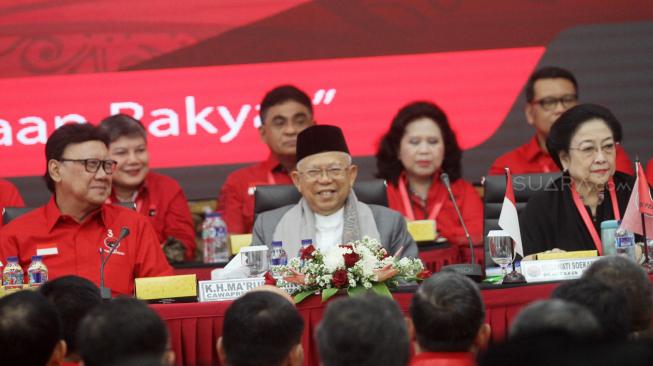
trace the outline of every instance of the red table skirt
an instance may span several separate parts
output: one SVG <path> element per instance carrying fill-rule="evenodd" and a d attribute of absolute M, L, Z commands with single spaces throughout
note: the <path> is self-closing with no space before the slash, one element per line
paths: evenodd
<path fill-rule="evenodd" d="M 419 248 L 419 256 L 426 268 L 435 273 L 439 271 L 444 266 L 459 263 L 469 263 L 471 256 L 469 247 L 447 246 L 440 248 Z M 484 247 L 474 247 L 475 262 L 484 267 Z"/>
<path fill-rule="evenodd" d="M 219 365 L 215 348 L 216 342 L 222 331 L 224 314 L 231 302 L 214 302 L 212 303 L 200 303 L 152 305 L 153 309 L 164 319 L 169 327 L 172 345 L 177 357 L 176 365 Z M 482 290 L 481 293 L 486 306 L 486 319 L 492 329 L 492 340 L 496 341 L 504 338 L 510 321 L 523 306 L 535 300 L 548 297 L 557 284 L 542 284 L 500 289 L 500 288 Z M 304 365 L 319 365 L 317 350 L 312 338 L 318 323 L 322 318 L 325 307 L 320 298 L 312 297 L 298 305 L 298 309 L 305 321 L 305 327 L 302 339 L 305 355 Z M 408 315 L 408 309 L 413 293 L 395 293 L 394 297 L 404 313 Z"/>

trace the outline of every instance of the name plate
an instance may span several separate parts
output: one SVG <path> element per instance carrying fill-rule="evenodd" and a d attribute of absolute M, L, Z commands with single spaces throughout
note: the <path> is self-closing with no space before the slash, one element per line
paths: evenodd
<path fill-rule="evenodd" d="M 260 286 L 265 283 L 265 279 L 262 277 L 256 277 L 252 278 L 221 280 L 199 281 L 199 296 L 200 302 L 225 301 L 235 299 L 252 289 Z"/>
<path fill-rule="evenodd" d="M 199 301 L 203 302 L 226 301 L 233 300 L 243 295 L 249 291 L 265 284 L 265 277 L 254 277 L 252 278 L 219 280 L 199 281 Z M 300 289 L 297 285 L 287 282 L 276 276 L 278 286 L 290 295 Z"/>
<path fill-rule="evenodd" d="M 601 257 L 589 257 L 585 258 L 560 259 L 544 260 L 521 261 L 521 271 L 528 283 L 537 282 L 554 281 L 576 279 L 580 277 L 587 268 Z"/>

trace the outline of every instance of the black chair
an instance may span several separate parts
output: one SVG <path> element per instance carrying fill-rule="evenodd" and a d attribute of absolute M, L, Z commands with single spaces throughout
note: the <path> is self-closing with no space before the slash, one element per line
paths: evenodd
<path fill-rule="evenodd" d="M 294 185 L 262 185 L 256 187 L 254 194 L 255 200 L 254 213 L 257 215 L 263 212 L 299 202 L 301 195 Z M 374 204 L 387 207 L 388 205 L 386 190 L 386 184 L 384 180 L 371 180 L 365 181 L 355 182 L 353 189 L 359 201 L 368 204 Z"/>
<path fill-rule="evenodd" d="M 2 211 L 2 221 L 4 225 L 8 224 L 8 223 L 17 218 L 29 212 L 35 208 L 33 207 L 5 207 Z M 131 209 L 135 211 L 136 210 L 136 206 L 135 202 L 118 202 L 114 205 L 120 206 Z"/>
<path fill-rule="evenodd" d="M 487 239 L 487 235 L 490 230 L 495 230 L 500 229 L 498 222 L 505 195 L 506 185 L 506 175 L 486 176 L 484 182 L 484 230 L 486 267 L 496 266 L 489 255 L 489 249 Z M 537 192 L 543 190 L 554 180 L 560 177 L 561 173 L 556 173 L 512 175 L 513 188 L 518 214 L 524 209 L 530 197 Z"/>
<path fill-rule="evenodd" d="M 33 207 L 5 207 L 2 211 L 2 221 L 4 225 L 8 224 L 11 221 L 25 214 L 34 209 Z"/>

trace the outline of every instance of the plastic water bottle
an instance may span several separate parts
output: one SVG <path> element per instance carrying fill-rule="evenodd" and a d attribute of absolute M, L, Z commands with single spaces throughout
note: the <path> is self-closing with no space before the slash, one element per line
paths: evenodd
<path fill-rule="evenodd" d="M 281 241 L 272 241 L 272 249 L 270 252 L 270 265 L 273 266 L 287 265 L 287 254 L 283 248 Z"/>
<path fill-rule="evenodd" d="M 616 255 L 615 233 L 619 226 L 617 220 L 606 220 L 600 223 L 601 232 L 602 254 L 603 256 L 612 255 Z"/>
<path fill-rule="evenodd" d="M 225 262 L 229 260 L 228 234 L 226 225 L 221 217 L 221 213 L 217 212 L 207 212 L 202 227 L 202 236 L 204 247 L 204 262 L 208 263 Z"/>
<path fill-rule="evenodd" d="M 28 269 L 28 278 L 30 286 L 39 286 L 48 281 L 48 270 L 42 260 L 42 256 L 33 256 L 32 261 Z"/>
<path fill-rule="evenodd" d="M 3 271 L 3 285 L 13 287 L 21 287 L 24 283 L 24 274 L 23 270 L 18 261 L 18 257 L 14 256 L 15 257 L 7 257 L 7 264 Z"/>
<path fill-rule="evenodd" d="M 615 242 L 616 254 L 630 259 L 635 261 L 635 241 L 634 234 L 629 232 L 622 228 L 618 228 L 615 233 Z"/>

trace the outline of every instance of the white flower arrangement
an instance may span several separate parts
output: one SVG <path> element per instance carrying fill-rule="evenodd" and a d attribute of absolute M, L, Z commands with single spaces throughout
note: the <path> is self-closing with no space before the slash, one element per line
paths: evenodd
<path fill-rule="evenodd" d="M 280 266 L 273 269 L 274 275 L 283 276 L 284 281 L 290 282 L 298 286 L 298 290 L 294 294 L 297 303 L 312 294 L 321 293 L 324 302 L 340 289 L 346 289 L 351 296 L 368 290 L 372 290 L 382 295 L 391 296 L 387 285 L 396 286 L 401 278 L 407 281 L 424 279 L 430 275 L 419 259 L 407 258 L 398 259 L 390 256 L 378 241 L 365 236 L 362 240 L 329 248 L 323 252 L 312 246 L 302 249 L 300 257 L 290 259 L 286 266 Z"/>

